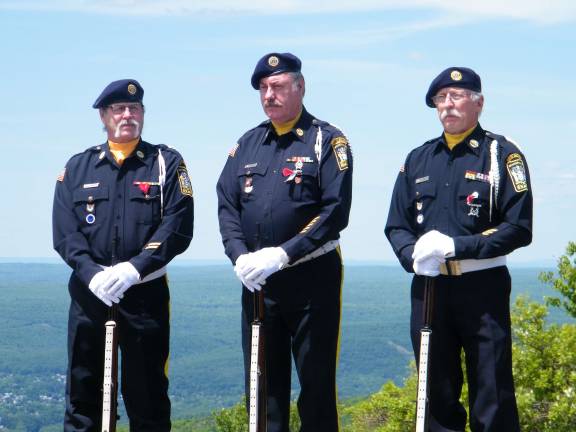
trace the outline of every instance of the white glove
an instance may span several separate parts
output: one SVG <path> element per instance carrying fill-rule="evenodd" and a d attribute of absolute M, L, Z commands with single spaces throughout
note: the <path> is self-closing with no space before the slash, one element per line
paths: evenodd
<path fill-rule="evenodd" d="M 237 258 L 236 263 L 234 270 L 238 278 L 247 289 L 252 292 L 256 290 L 261 290 L 263 284 L 258 284 L 252 281 L 248 281 L 244 275 L 255 268 L 252 266 L 251 261 L 250 255 L 254 255 L 251 253 L 247 253 L 241 255 Z"/>
<path fill-rule="evenodd" d="M 454 240 L 450 237 L 436 230 L 432 230 L 425 234 L 416 242 L 412 256 L 415 261 L 423 260 L 432 256 L 436 256 L 444 259 L 445 258 L 453 257 L 455 252 Z"/>
<path fill-rule="evenodd" d="M 289 258 L 284 250 L 280 247 L 269 247 L 258 250 L 260 251 L 249 254 L 247 261 L 241 274 L 250 283 L 256 283 L 262 285 L 270 275 L 282 269 L 288 262 Z"/>
<path fill-rule="evenodd" d="M 419 260 L 415 260 L 413 264 L 413 269 L 417 275 L 435 277 L 440 274 L 440 266 L 446 259 L 433 255 Z"/>
<path fill-rule="evenodd" d="M 96 297 L 97 297 L 104 303 L 108 306 L 112 306 L 112 300 L 102 286 L 106 286 L 109 282 L 111 275 L 109 269 L 107 269 L 99 272 L 94 275 L 89 283 L 88 287 Z M 118 303 L 119 300 L 114 302 Z"/>
<path fill-rule="evenodd" d="M 121 299 L 126 290 L 136 283 L 140 281 L 140 274 L 130 262 L 124 262 L 117 264 L 109 269 L 111 276 L 107 284 L 102 287 L 105 290 L 109 297 L 114 298 Z"/>

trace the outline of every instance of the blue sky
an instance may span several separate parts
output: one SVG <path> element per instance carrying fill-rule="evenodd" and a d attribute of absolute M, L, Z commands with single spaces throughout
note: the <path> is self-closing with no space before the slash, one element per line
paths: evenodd
<path fill-rule="evenodd" d="M 408 150 L 442 133 L 435 112 L 425 106 L 424 95 L 431 80 L 447 66 L 469 66 L 482 76 L 485 108 L 480 122 L 486 129 L 509 136 L 518 143 L 526 155 L 531 172 L 535 199 L 534 244 L 512 254 L 511 262 L 551 261 L 563 253 L 567 240 L 576 240 L 576 150 L 575 77 L 576 63 L 576 7 L 573 1 L 497 1 L 467 2 L 451 0 L 310 1 L 286 0 L 273 2 L 233 0 L 175 1 L 86 0 L 82 1 L 0 1 L 1 72 L 0 137 L 3 153 L 0 163 L 0 176 L 4 191 L 0 206 L 3 224 L 0 233 L 0 257 L 54 257 L 51 238 L 51 209 L 55 178 L 71 155 L 105 140 L 97 113 L 90 105 L 111 80 L 130 77 L 138 79 L 145 89 L 146 118 L 143 136 L 147 141 L 172 145 L 184 155 L 191 174 L 196 202 L 195 238 L 182 259 L 225 259 L 217 226 L 215 184 L 227 154 L 240 135 L 264 119 L 256 92 L 250 86 L 250 76 L 257 60 L 265 53 L 290 51 L 302 58 L 307 87 L 305 104 L 310 112 L 341 127 L 350 139 L 355 159 L 354 194 L 350 225 L 343 234 L 342 245 L 345 260 L 394 261 L 393 253 L 383 234 L 393 182 Z"/>

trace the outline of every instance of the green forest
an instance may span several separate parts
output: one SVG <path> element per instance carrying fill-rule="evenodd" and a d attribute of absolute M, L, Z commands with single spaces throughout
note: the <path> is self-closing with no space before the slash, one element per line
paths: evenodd
<path fill-rule="evenodd" d="M 572 322 L 562 324 L 548 323 L 549 308 L 561 308 L 574 319 L 576 315 L 576 243 L 570 242 L 564 255 L 558 261 L 557 272 L 544 272 L 540 274 L 540 279 L 554 288 L 558 295 L 545 298 L 543 304 L 521 296 L 517 298 L 513 307 L 512 322 L 514 339 L 513 352 L 513 366 L 521 427 L 524 432 L 574 432 L 576 428 L 576 325 Z M 340 408 L 342 432 L 413 432 L 415 419 L 416 369 L 411 363 L 412 372 L 401 386 L 389 381 L 377 392 L 368 397 L 343 403 Z M 232 408 L 216 411 L 210 418 L 175 422 L 173 431 L 224 432 L 243 432 L 247 430 L 247 418 L 242 400 Z M 298 430 L 298 416 L 294 405 L 291 414 L 291 430 Z M 467 390 L 465 386 L 462 401 L 467 406 Z"/>
<path fill-rule="evenodd" d="M 340 409 L 342 432 L 394 432 L 413 431 L 416 389 L 415 367 L 407 340 L 407 275 L 378 269 L 372 277 L 369 269 L 351 267 L 349 273 L 359 286 L 345 301 L 344 346 L 351 351 L 342 351 L 339 383 L 342 397 Z M 246 431 L 246 415 L 242 398 L 243 386 L 239 336 L 238 293 L 231 295 L 231 278 L 220 267 L 198 275 L 188 270 L 174 273 L 180 281 L 173 294 L 174 309 L 183 311 L 173 317 L 174 360 L 171 393 L 174 410 L 173 431 L 223 432 Z M 40 273 L 24 266 L 3 269 L 7 281 L 30 270 L 26 280 L 32 279 L 32 283 L 23 294 L 19 285 L 1 287 L 10 302 L 0 302 L 0 315 L 5 322 L 0 343 L 0 431 L 51 432 L 60 431 L 64 400 L 67 291 L 52 289 L 55 283 L 65 286 L 68 273 L 56 266 L 42 266 Z M 570 242 L 554 271 L 540 272 L 538 284 L 548 287 L 545 298 L 516 297 L 513 306 L 513 356 L 517 396 L 523 432 L 574 432 L 576 428 L 576 257 L 576 243 Z M 298 430 L 298 416 L 294 406 L 291 415 L 292 430 Z M 211 363 L 219 372 L 207 378 L 205 363 Z M 125 413 L 121 412 L 120 432 L 127 432 Z M 383 288 L 381 281 L 384 271 L 393 281 Z M 210 297 L 202 288 L 188 293 L 191 286 L 211 287 Z M 384 314 L 388 320 L 384 326 L 377 318 Z M 230 322 L 229 329 L 217 323 Z M 462 400 L 466 406 L 466 389 Z M 527 284 L 523 279 L 514 283 Z"/>

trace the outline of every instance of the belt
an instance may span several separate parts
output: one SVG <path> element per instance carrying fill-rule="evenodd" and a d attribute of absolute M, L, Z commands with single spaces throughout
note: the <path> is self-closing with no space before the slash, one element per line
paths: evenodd
<path fill-rule="evenodd" d="M 440 265 L 440 272 L 442 275 L 457 276 L 467 273 L 506 265 L 506 256 L 499 256 L 494 258 L 480 259 L 450 260 Z"/>
<path fill-rule="evenodd" d="M 326 243 L 322 246 L 316 249 L 312 252 L 306 255 L 293 263 L 286 266 L 283 268 L 292 267 L 301 264 L 305 262 L 310 261 L 323 255 L 335 249 L 339 246 L 339 240 L 331 240 Z"/>
<path fill-rule="evenodd" d="M 139 281 L 134 284 L 135 285 L 144 283 L 149 282 L 162 276 L 166 274 L 167 272 L 166 266 L 164 266 L 159 269 L 149 274 L 145 277 Z M 106 269 L 111 267 L 100 265 L 99 265 L 99 266 L 105 270 Z"/>

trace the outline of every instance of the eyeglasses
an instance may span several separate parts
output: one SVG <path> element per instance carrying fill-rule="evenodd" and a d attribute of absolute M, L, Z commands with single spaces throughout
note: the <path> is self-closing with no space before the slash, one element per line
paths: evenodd
<path fill-rule="evenodd" d="M 112 112 L 114 115 L 122 114 L 128 109 L 130 113 L 135 114 L 139 114 L 143 112 L 143 106 L 139 104 L 129 104 L 131 105 L 123 104 L 119 104 L 115 105 L 109 105 L 108 107 Z"/>
<path fill-rule="evenodd" d="M 461 100 L 466 97 L 470 96 L 471 93 L 468 91 L 464 91 L 462 92 L 450 92 L 438 94 L 434 96 L 431 98 L 434 104 L 437 105 L 446 101 L 446 98 L 449 97 L 453 102 L 457 102 Z"/>

